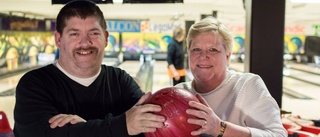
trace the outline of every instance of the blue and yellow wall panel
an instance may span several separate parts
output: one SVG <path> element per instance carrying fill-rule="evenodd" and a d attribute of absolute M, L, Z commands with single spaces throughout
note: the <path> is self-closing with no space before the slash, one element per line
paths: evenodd
<path fill-rule="evenodd" d="M 168 41 L 169 42 L 171 38 L 172 37 L 168 34 L 158 33 L 142 33 L 124 32 L 126 33 L 122 33 L 122 51 L 125 52 L 129 52 L 135 54 L 139 54 L 144 50 L 153 50 L 157 53 L 163 53 L 167 52 Z"/>
<path fill-rule="evenodd" d="M 120 50 L 120 45 L 119 47 L 120 39 L 119 41 L 120 33 L 118 32 L 109 32 L 108 40 L 108 44 L 105 49 L 105 54 L 109 55 L 109 54 L 111 55 L 119 52 Z"/>
<path fill-rule="evenodd" d="M 305 42 L 305 37 L 307 36 L 303 35 L 285 35 L 284 40 L 284 53 L 289 54 L 304 54 L 305 52 L 304 46 Z"/>
<path fill-rule="evenodd" d="M 245 35 L 243 34 L 238 34 L 234 36 L 234 42 L 232 52 L 234 54 L 244 54 L 244 45 Z"/>

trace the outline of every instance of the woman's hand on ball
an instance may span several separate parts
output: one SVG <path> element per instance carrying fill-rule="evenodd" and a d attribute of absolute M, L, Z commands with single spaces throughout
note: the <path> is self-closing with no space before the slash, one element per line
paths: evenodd
<path fill-rule="evenodd" d="M 189 118 L 187 123 L 199 125 L 202 127 L 199 129 L 191 132 L 191 135 L 197 136 L 196 135 L 206 134 L 214 136 L 217 136 L 213 133 L 219 133 L 220 125 L 220 119 L 213 111 L 209 106 L 203 97 L 202 97 L 198 94 L 195 96 L 199 99 L 200 103 L 195 101 L 190 101 L 189 104 L 193 109 L 187 109 L 186 112 L 187 114 L 195 116 L 197 118 Z"/>

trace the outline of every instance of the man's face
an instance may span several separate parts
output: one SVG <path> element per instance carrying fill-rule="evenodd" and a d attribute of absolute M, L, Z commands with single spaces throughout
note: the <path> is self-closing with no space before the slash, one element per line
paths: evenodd
<path fill-rule="evenodd" d="M 99 21 L 94 17 L 87 17 L 86 19 L 82 19 L 77 17 L 73 17 L 65 21 L 66 25 L 63 30 L 62 34 L 55 32 L 55 41 L 57 46 L 60 50 L 59 64 L 70 73 L 69 71 L 73 71 L 75 69 L 82 69 L 99 68 L 101 64 L 104 54 L 104 49 L 107 44 L 107 32 L 100 27 Z"/>

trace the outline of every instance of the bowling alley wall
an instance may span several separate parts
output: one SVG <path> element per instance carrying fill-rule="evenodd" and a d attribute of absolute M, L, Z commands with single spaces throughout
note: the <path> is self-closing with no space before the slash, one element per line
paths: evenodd
<path fill-rule="evenodd" d="M 19 65 L 25 64 L 38 65 L 40 61 L 53 61 L 53 56 L 56 50 L 53 34 L 55 27 L 55 20 L 42 20 L 30 19 L 19 17 L 0 17 L 0 68 L 7 68 L 11 70 L 19 68 Z M 175 27 L 180 27 L 185 28 L 186 21 L 162 21 L 140 20 L 116 20 L 108 19 L 107 22 L 110 35 L 108 39 L 108 44 L 105 50 L 105 57 L 117 57 L 121 51 L 124 56 L 125 60 L 135 60 L 146 51 L 150 51 L 154 52 L 154 58 L 160 60 L 166 58 L 167 46 L 171 40 L 172 32 Z M 301 55 L 305 54 L 305 40 L 307 36 L 317 36 L 320 31 L 319 24 L 291 24 L 285 26 L 284 49 L 285 54 Z M 245 35 L 245 26 L 242 24 L 237 24 L 227 23 L 228 28 L 234 33 L 234 41 L 233 54 L 243 54 L 245 51 L 244 47 Z"/>

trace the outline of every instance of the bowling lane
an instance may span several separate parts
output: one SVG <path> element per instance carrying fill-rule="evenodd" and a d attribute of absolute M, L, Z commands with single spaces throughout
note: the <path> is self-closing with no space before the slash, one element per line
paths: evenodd
<path fill-rule="evenodd" d="M 319 70 L 315 67 L 310 66 L 301 64 L 291 64 L 292 67 L 284 67 L 283 69 L 283 73 L 284 77 L 287 77 L 301 81 L 300 83 L 303 83 L 313 84 L 315 88 L 305 88 L 308 89 L 312 89 L 318 91 L 320 91 L 320 68 Z M 238 71 L 243 71 L 244 69 L 244 65 L 243 63 L 235 62 L 231 62 L 230 67 L 228 68 Z M 288 86 L 287 85 L 291 86 L 290 84 L 285 84 L 285 82 L 284 81 L 284 86 Z M 302 84 L 298 84 L 300 85 Z M 295 85 L 291 85 L 293 86 Z M 300 87 L 299 89 L 301 89 Z M 305 89 L 304 87 L 303 89 Z"/>
<path fill-rule="evenodd" d="M 4 92 L 15 88 L 17 84 L 20 79 L 24 74 L 25 73 L 22 73 L 12 76 L 2 79 L 0 79 L 0 94 Z"/>
<path fill-rule="evenodd" d="M 13 128 L 14 121 L 13 118 L 13 110 L 15 103 L 15 89 L 17 84 L 20 79 L 25 73 L 26 72 L 23 72 L 12 76 L 1 79 L 0 80 L 0 110 L 5 112 L 7 116 L 11 128 Z"/>
<path fill-rule="evenodd" d="M 283 71 L 285 76 L 294 78 L 299 80 L 304 81 L 311 83 L 315 85 L 320 85 L 320 74 L 315 74 L 307 72 L 294 69 L 286 68 L 284 68 Z"/>
<path fill-rule="evenodd" d="M 283 97 L 282 95 L 282 110 L 284 110 L 293 113 L 291 114 L 295 116 L 299 115 L 301 118 L 306 119 L 310 119 L 319 120 L 320 118 L 320 109 L 318 109 L 318 106 L 320 106 L 320 100 L 314 99 L 303 99 L 291 98 L 288 96 L 284 95 Z M 288 92 L 286 90 L 286 89 L 283 89 L 284 93 Z"/>
<path fill-rule="evenodd" d="M 304 64 L 300 64 L 292 62 L 288 62 L 285 64 L 287 68 L 290 68 L 302 71 L 307 71 L 315 74 L 319 74 L 320 76 L 320 66 L 312 65 L 313 64 L 308 65 Z"/>
<path fill-rule="evenodd" d="M 320 106 L 320 87 L 314 83 L 319 83 L 320 75 L 314 74 L 319 72 L 317 68 L 311 66 L 300 64 L 290 64 L 290 66 L 296 69 L 284 68 L 283 86 L 282 107 L 283 111 L 284 110 L 292 112 L 293 115 L 299 115 L 303 118 L 310 119 L 320 119 L 320 110 L 313 107 L 314 106 Z M 237 62 L 231 62 L 230 69 L 238 71 L 244 71 L 244 64 Z M 308 73 L 303 71 L 299 71 L 298 69 L 308 71 L 313 73 Z"/>
<path fill-rule="evenodd" d="M 300 64 L 295 64 L 291 63 L 290 65 L 286 65 L 283 70 L 283 74 L 287 77 L 293 78 L 298 80 L 308 82 L 317 86 L 320 86 L 320 68 L 311 66 L 310 65 Z"/>
<path fill-rule="evenodd" d="M 126 62 L 122 62 L 118 67 L 126 71 L 130 76 L 135 77 L 136 77 L 136 75 L 139 71 L 140 70 L 140 66 L 143 65 L 138 61 L 124 61 Z"/>
<path fill-rule="evenodd" d="M 9 91 L 10 92 L 9 90 L 15 89 L 15 88 L 17 84 L 20 79 L 27 71 L 23 71 L 25 72 L 18 73 L 12 76 L 7 77 L 2 79 L 0 79 L 0 97 L 2 94 L 6 94 L 3 92 L 5 92 Z M 111 66 L 113 66 L 117 64 L 115 60 L 105 60 L 104 59 L 103 64 Z"/>
<path fill-rule="evenodd" d="M 13 110 L 15 103 L 15 98 L 12 94 L 11 96 L 0 96 L 0 110 L 6 113 L 9 123 L 11 128 L 13 128 L 14 121 L 13 118 Z"/>
<path fill-rule="evenodd" d="M 154 92 L 162 88 L 171 86 L 171 82 L 169 77 L 167 73 L 167 62 L 165 61 L 156 61 L 154 65 L 153 81 L 153 85 L 152 90 Z"/>
<path fill-rule="evenodd" d="M 104 58 L 102 62 L 102 64 L 109 66 L 117 66 L 118 64 L 118 59 L 116 58 Z"/>
<path fill-rule="evenodd" d="M 319 87 L 312 84 L 303 82 L 289 77 L 283 77 L 283 88 L 282 105 L 282 109 L 287 111 L 292 112 L 293 115 L 298 115 L 302 117 L 302 118 L 311 119 L 320 119 L 320 110 L 319 108 L 318 110 L 316 106 L 320 106 L 320 89 Z"/>
<path fill-rule="evenodd" d="M 297 95 L 297 98 L 309 98 L 313 99 L 320 100 L 320 87 L 313 84 L 311 84 L 307 82 L 302 81 L 289 77 L 283 77 L 283 89 L 287 89 L 283 91 L 285 92 L 288 91 L 292 92 L 287 94 L 299 94 L 304 96 L 306 97 L 299 97 L 299 95 Z"/>
<path fill-rule="evenodd" d="M 244 65 L 245 64 L 234 61 L 231 61 L 229 67 L 231 69 L 236 71 L 243 72 L 244 70 Z"/>

